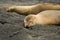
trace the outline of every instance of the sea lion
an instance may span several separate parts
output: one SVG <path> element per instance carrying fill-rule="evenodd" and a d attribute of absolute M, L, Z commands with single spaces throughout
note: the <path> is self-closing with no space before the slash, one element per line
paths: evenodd
<path fill-rule="evenodd" d="M 30 27 L 37 24 L 42 25 L 53 25 L 54 23 L 54 25 L 58 24 L 56 25 L 60 24 L 60 11 L 54 10 L 48 10 L 41 12 L 36 15 L 32 14 L 34 15 L 29 15 L 25 17 L 24 22 L 24 27 Z"/>
<path fill-rule="evenodd" d="M 37 4 L 28 6 L 14 6 L 6 7 L 6 11 L 9 12 L 15 12 L 20 14 L 23 15 L 36 14 L 37 14 L 42 11 L 47 10 L 60 10 L 60 5 L 59 4 L 49 3 L 41 3 Z"/>

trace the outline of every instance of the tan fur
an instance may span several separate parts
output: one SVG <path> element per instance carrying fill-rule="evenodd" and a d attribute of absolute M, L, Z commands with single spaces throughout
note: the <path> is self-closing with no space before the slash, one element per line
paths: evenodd
<path fill-rule="evenodd" d="M 30 27 L 37 24 L 44 25 L 48 25 L 55 24 L 59 24 L 60 22 L 60 11 L 54 10 L 48 10 L 41 12 L 36 15 L 29 15 L 25 17 L 24 22 L 25 27 Z"/>
<path fill-rule="evenodd" d="M 51 3 L 40 3 L 42 4 L 38 4 L 29 6 L 11 6 L 7 8 L 6 7 L 6 11 L 11 12 L 16 12 L 22 15 L 34 14 L 38 14 L 40 11 L 49 10 L 60 10 L 60 5 Z"/>

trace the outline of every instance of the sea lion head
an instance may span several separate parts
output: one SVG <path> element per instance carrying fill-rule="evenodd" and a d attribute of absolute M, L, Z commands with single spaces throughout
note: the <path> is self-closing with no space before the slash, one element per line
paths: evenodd
<path fill-rule="evenodd" d="M 25 17 L 24 22 L 24 27 L 27 28 L 25 27 L 30 27 L 36 24 L 35 22 L 36 22 L 35 18 L 36 20 L 36 16 L 34 15 L 29 15 Z"/>
<path fill-rule="evenodd" d="M 13 6 L 11 7 L 5 7 L 5 10 L 8 12 L 14 12 L 14 10 L 15 10 Z"/>

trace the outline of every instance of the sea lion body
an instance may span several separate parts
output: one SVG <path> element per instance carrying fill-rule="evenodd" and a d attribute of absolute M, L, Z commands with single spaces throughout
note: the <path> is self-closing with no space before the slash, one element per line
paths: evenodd
<path fill-rule="evenodd" d="M 11 6 L 6 8 L 6 11 L 11 12 L 15 12 L 20 14 L 23 15 L 36 14 L 37 14 L 42 11 L 47 10 L 60 10 L 60 5 L 59 4 L 47 3 L 42 3 L 38 4 L 29 6 Z"/>
<path fill-rule="evenodd" d="M 58 24 L 60 24 L 60 11 L 54 10 L 47 10 L 42 12 L 41 12 L 36 15 L 29 15 L 25 17 L 24 22 L 25 27 L 29 27 L 37 24 L 42 25 L 48 25 L 55 24 L 53 25 Z"/>

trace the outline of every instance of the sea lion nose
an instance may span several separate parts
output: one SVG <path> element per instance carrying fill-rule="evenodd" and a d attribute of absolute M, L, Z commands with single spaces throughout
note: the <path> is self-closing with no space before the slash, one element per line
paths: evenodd
<path fill-rule="evenodd" d="M 26 26 L 24 27 L 28 29 L 30 27 L 28 25 L 24 25 Z"/>
<path fill-rule="evenodd" d="M 23 24 L 25 28 L 29 28 L 27 24 Z"/>
<path fill-rule="evenodd" d="M 25 28 L 29 29 L 29 27 L 27 25 Z"/>

